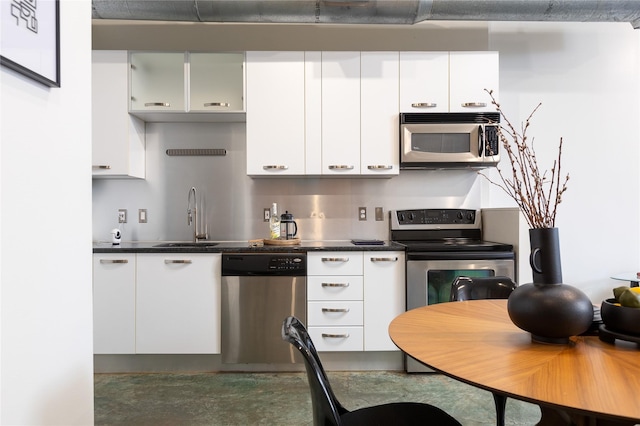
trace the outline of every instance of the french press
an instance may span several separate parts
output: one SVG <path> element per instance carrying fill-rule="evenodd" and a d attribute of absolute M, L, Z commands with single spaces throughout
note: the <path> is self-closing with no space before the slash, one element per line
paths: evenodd
<path fill-rule="evenodd" d="M 297 223 L 293 219 L 293 215 L 287 211 L 281 215 L 280 224 L 280 237 L 287 240 L 294 239 L 297 234 Z"/>

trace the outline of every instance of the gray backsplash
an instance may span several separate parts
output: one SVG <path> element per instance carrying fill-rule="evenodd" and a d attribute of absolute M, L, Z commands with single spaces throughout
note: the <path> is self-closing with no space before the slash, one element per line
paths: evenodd
<path fill-rule="evenodd" d="M 388 179 L 354 178 L 333 179 L 315 178 L 251 178 L 246 175 L 245 144 L 245 123 L 146 123 L 147 138 L 146 179 L 93 179 L 93 241 L 107 241 L 111 229 L 119 226 L 123 233 L 123 241 L 191 240 L 194 229 L 187 226 L 187 200 L 189 188 L 195 186 L 205 205 L 209 239 L 237 241 L 268 237 L 268 223 L 263 222 L 263 209 L 277 201 L 280 214 L 287 210 L 293 214 L 298 224 L 300 237 L 305 240 L 341 240 L 355 238 L 388 239 L 388 210 L 412 208 L 481 208 L 481 178 L 473 171 L 456 170 L 436 171 L 401 171 L 399 176 Z M 165 152 L 171 148 L 224 148 L 227 156 L 167 156 Z M 128 209 L 128 223 L 117 225 L 117 209 Z M 359 221 L 356 210 L 361 206 L 367 207 L 368 221 Z M 147 209 L 148 223 L 138 223 L 138 209 Z M 384 221 L 375 221 L 374 207 L 384 208 Z"/>

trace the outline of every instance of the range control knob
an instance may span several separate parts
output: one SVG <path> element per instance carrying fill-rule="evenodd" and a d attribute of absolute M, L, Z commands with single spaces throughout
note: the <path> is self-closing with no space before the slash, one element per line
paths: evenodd
<path fill-rule="evenodd" d="M 472 212 L 468 212 L 467 217 L 467 219 L 471 222 L 475 221 L 474 220 L 474 213 Z"/>
<path fill-rule="evenodd" d="M 459 219 L 463 219 L 464 217 L 462 211 L 458 211 L 457 214 L 457 218 Z"/>

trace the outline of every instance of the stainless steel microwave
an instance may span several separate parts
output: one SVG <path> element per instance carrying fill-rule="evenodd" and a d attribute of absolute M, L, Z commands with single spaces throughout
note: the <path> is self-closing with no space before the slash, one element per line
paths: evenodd
<path fill-rule="evenodd" d="M 498 127 L 500 117 L 499 113 L 485 112 L 478 113 L 400 113 L 400 169 L 480 168 L 494 166 L 500 161 Z"/>

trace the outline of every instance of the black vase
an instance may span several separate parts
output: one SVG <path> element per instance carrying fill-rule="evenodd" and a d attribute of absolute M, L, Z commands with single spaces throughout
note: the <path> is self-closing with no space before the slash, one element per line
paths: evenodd
<path fill-rule="evenodd" d="M 533 283 L 519 285 L 510 296 L 508 300 L 508 313 L 513 323 L 520 328 L 531 333 L 532 339 L 539 342 L 565 344 L 569 342 L 569 337 L 581 334 L 589 329 L 593 320 L 593 306 L 589 298 L 580 290 L 567 284 L 562 284 L 562 274 L 560 257 L 558 228 L 529 229 L 531 251 L 530 258 L 530 263 L 533 273 Z"/>

